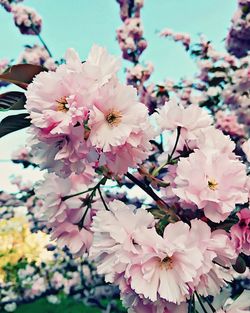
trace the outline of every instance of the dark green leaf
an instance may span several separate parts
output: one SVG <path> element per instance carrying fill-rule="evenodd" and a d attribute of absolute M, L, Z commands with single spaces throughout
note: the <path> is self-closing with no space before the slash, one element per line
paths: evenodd
<path fill-rule="evenodd" d="M 3 110 L 17 110 L 24 109 L 25 101 L 26 103 L 26 98 L 23 92 L 13 91 L 14 92 L 10 91 L 12 92 L 7 92 L 3 94 L 0 94 L 0 111 Z"/>
<path fill-rule="evenodd" d="M 8 116 L 1 121 L 0 124 L 0 138 L 10 133 L 27 127 L 30 126 L 30 119 L 28 119 L 26 118 L 30 115 L 26 113 L 24 113 L 22 114 Z"/>
<path fill-rule="evenodd" d="M 48 71 L 45 68 L 37 65 L 27 64 L 19 64 L 9 67 L 4 73 L 0 75 L 0 80 L 15 84 L 20 87 L 24 89 L 27 89 L 28 84 L 32 82 L 33 78 L 38 74 L 43 71 Z"/>
<path fill-rule="evenodd" d="M 246 263 L 244 259 L 240 256 L 238 256 L 238 257 L 235 264 L 233 266 L 234 270 L 239 273 L 241 273 L 241 274 L 245 272 L 246 268 Z"/>

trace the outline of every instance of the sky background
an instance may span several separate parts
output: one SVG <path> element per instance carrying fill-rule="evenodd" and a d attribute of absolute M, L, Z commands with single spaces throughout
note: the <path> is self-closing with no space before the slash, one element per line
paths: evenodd
<path fill-rule="evenodd" d="M 182 77 L 190 77 L 195 73 L 196 69 L 193 63 L 181 45 L 159 37 L 157 32 L 167 27 L 179 32 L 187 32 L 196 40 L 201 32 L 209 38 L 218 50 L 224 51 L 224 41 L 230 24 L 230 20 L 237 6 L 237 0 L 144 0 L 145 4 L 142 10 L 142 20 L 144 28 L 144 35 L 148 42 L 148 47 L 140 60 L 153 62 L 155 69 L 152 80 L 156 82 L 162 81 L 166 78 L 178 80 Z M 78 51 L 84 61 L 91 47 L 95 43 L 106 47 L 110 53 L 120 56 L 121 52 L 115 38 L 115 31 L 122 23 L 119 16 L 119 7 L 115 0 L 25 0 L 22 4 L 32 7 L 42 16 L 43 20 L 42 36 L 55 58 L 60 59 L 64 54 L 67 48 L 72 47 Z M 12 151 L 23 145 L 27 137 L 24 130 L 6 136 L 0 139 L 0 188 L 14 192 L 15 188 L 9 183 L 9 175 L 23 175 L 25 180 L 29 179 L 34 180 L 41 176 L 39 172 L 31 169 L 22 170 L 21 166 L 12 164 L 9 160 Z M 0 7 L 0 58 L 16 59 L 23 49 L 25 44 L 38 44 L 39 40 L 34 36 L 21 35 L 13 22 L 12 15 Z M 124 71 L 120 70 L 120 77 L 124 80 Z M 6 114 L 0 113 L 0 121 Z M 6 91 L 2 88 L 1 92 Z"/>

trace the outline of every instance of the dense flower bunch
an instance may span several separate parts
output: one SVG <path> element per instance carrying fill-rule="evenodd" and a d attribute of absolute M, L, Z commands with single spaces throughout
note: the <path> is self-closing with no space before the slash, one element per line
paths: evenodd
<path fill-rule="evenodd" d="M 67 176 L 72 172 L 81 173 L 89 163 L 93 168 L 104 167 L 113 174 L 123 174 L 131 167 L 135 166 L 147 157 L 151 147 L 149 141 L 152 137 L 146 107 L 136 99 L 136 90 L 119 82 L 116 75 L 120 63 L 113 57 L 108 54 L 106 50 L 100 47 L 94 46 L 91 51 L 86 62 L 82 63 L 75 51 L 69 49 L 66 55 L 66 64 L 59 66 L 55 72 L 43 72 L 36 76 L 32 84 L 30 84 L 26 93 L 27 100 L 26 107 L 31 116 L 32 128 L 31 144 L 35 162 L 61 176 Z M 105 64 L 104 68 L 100 64 Z"/>
<path fill-rule="evenodd" d="M 143 29 L 141 23 L 140 15 L 140 11 L 143 6 L 144 2 L 143 0 L 129 1 L 117 0 L 120 6 L 120 15 L 123 22 L 123 25 L 116 30 L 117 35 L 117 39 L 119 43 L 121 50 L 122 50 L 123 58 L 132 62 L 137 62 L 141 54 L 147 47 L 147 43 L 143 36 Z"/>
<path fill-rule="evenodd" d="M 229 31 L 226 42 L 227 48 L 229 52 L 238 57 L 246 56 L 250 48 L 250 0 L 238 0 L 238 8 L 234 15 L 232 19 L 232 25 Z"/>
<path fill-rule="evenodd" d="M 31 35 L 36 35 L 40 33 L 41 31 L 42 24 L 42 20 L 41 18 L 34 9 L 25 6 L 19 5 L 12 5 L 11 8 L 11 12 L 13 15 L 14 20 L 15 24 L 19 29 L 22 34 Z"/>
<path fill-rule="evenodd" d="M 36 188 L 30 204 L 35 215 L 46 224 L 45 230 L 50 233 L 61 249 L 67 247 L 76 258 L 86 255 L 96 264 L 98 273 L 104 276 L 106 281 L 119 287 L 123 303 L 130 313 L 140 313 L 215 312 L 219 313 L 248 312 L 250 308 L 249 293 L 245 291 L 232 305 L 231 300 L 218 304 L 217 298 L 221 291 L 229 290 L 228 298 L 240 295 L 242 290 L 235 291 L 234 284 L 241 273 L 245 277 L 249 275 L 250 239 L 249 219 L 250 174 L 249 67 L 249 57 L 239 59 L 228 53 L 219 53 L 202 35 L 198 44 L 191 44 L 190 36 L 165 29 L 161 35 L 183 43 L 186 49 L 194 58 L 198 68 L 198 75 L 193 79 L 182 79 L 178 84 L 169 80 L 159 85 L 153 84 L 145 85 L 152 73 L 154 66 L 137 63 L 142 52 L 140 44 L 144 39 L 140 16 L 143 1 L 119 1 L 123 25 L 118 31 L 118 39 L 124 58 L 133 63 L 133 68 L 126 69 L 128 86 L 119 82 L 117 73 L 121 64 L 102 47 L 94 45 L 84 63 L 73 49 L 67 50 L 64 63 L 51 72 L 40 66 L 28 81 L 14 81 L 25 89 L 27 116 L 31 121 L 29 144 L 33 162 L 49 172 Z M 139 190 L 143 191 L 146 197 L 140 195 Z M 21 181 L 14 179 L 19 187 Z"/>
<path fill-rule="evenodd" d="M 2 5 L 7 12 L 11 12 L 12 6 L 13 4 L 18 3 L 24 1 L 22 0 L 0 0 L 0 5 Z"/>
<path fill-rule="evenodd" d="M 188 50 L 190 46 L 191 39 L 189 34 L 183 33 L 178 33 L 173 31 L 172 29 L 166 28 L 167 29 L 163 29 L 160 33 L 160 36 L 163 37 L 171 37 L 175 42 L 179 42 L 183 44 L 184 47 Z"/>
<path fill-rule="evenodd" d="M 17 63 L 25 64 L 29 64 L 40 65 L 45 67 L 50 70 L 55 70 L 57 66 L 55 62 L 51 57 L 48 52 L 45 48 L 35 44 L 36 45 L 30 46 L 26 46 L 24 50 L 19 56 L 17 60 Z"/>

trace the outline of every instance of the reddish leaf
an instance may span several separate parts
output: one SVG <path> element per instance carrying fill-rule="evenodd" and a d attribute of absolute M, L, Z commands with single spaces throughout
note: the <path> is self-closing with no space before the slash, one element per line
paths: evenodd
<path fill-rule="evenodd" d="M 31 83 L 35 75 L 36 75 L 43 71 L 47 71 L 47 69 L 43 67 L 37 65 L 27 64 L 19 64 L 17 65 L 12 66 L 6 71 L 0 75 L 0 80 L 15 84 L 20 87 L 24 89 L 27 89 L 28 84 Z"/>

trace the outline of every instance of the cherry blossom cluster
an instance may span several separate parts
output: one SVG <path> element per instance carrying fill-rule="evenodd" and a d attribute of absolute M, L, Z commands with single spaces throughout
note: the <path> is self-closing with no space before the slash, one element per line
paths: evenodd
<path fill-rule="evenodd" d="M 162 37 L 166 37 L 171 38 L 176 42 L 181 42 L 182 44 L 185 48 L 187 50 L 189 49 L 191 41 L 190 35 L 186 33 L 180 33 L 174 32 L 172 29 L 166 28 L 160 32 L 160 36 Z"/>
<path fill-rule="evenodd" d="M 24 1 L 22 0 L 0 0 L 0 5 L 2 5 L 7 12 L 11 12 L 12 6 L 13 4 L 18 3 Z"/>
<path fill-rule="evenodd" d="M 13 15 L 14 20 L 15 24 L 19 29 L 22 34 L 31 35 L 36 35 L 40 33 L 41 31 L 42 24 L 42 20 L 41 18 L 35 10 L 29 7 L 24 6 L 20 5 L 12 5 L 11 8 L 11 12 Z"/>
<path fill-rule="evenodd" d="M 92 239 L 92 233 L 90 230 L 92 219 L 96 212 L 95 205 L 91 203 L 91 198 L 87 197 L 71 197 L 68 195 L 81 193 L 82 190 L 89 188 L 90 182 L 92 182 L 94 175 L 93 169 L 90 166 L 89 169 L 85 169 L 84 174 L 78 176 L 73 175 L 66 179 L 61 178 L 53 174 L 48 174 L 45 179 L 36 189 L 36 195 L 42 200 L 42 203 L 38 203 L 36 217 L 46 222 L 46 226 L 51 229 L 52 239 L 56 239 L 59 247 L 61 248 L 68 247 L 71 253 L 80 256 L 91 247 Z"/>
<path fill-rule="evenodd" d="M 124 174 L 130 167 L 134 167 L 147 157 L 151 148 L 149 140 L 153 138 L 146 107 L 136 99 L 136 89 L 122 84 L 118 81 L 116 74 L 119 67 L 119 61 L 108 54 L 106 50 L 94 45 L 85 63 L 81 62 L 75 51 L 69 49 L 66 55 L 66 63 L 58 67 L 55 71 L 43 72 L 36 76 L 26 92 L 27 101 L 26 106 L 31 118 L 32 126 L 31 130 L 32 136 L 30 141 L 35 162 L 61 176 L 67 176 L 74 172 L 80 174 L 88 164 L 92 164 L 93 168 L 104 167 L 113 174 Z"/>
<path fill-rule="evenodd" d="M 117 39 L 120 47 L 122 51 L 123 58 L 130 61 L 134 63 L 138 62 L 140 56 L 147 46 L 147 42 L 143 36 L 143 28 L 141 24 L 140 11 L 143 6 L 144 2 L 140 0 L 134 1 L 127 1 L 119 0 L 117 1 L 120 5 L 120 13 L 123 24 L 120 28 L 118 28 L 116 32 L 117 34 Z"/>
<path fill-rule="evenodd" d="M 250 76 L 249 56 L 240 59 L 228 52 L 218 52 L 204 36 L 200 36 L 200 43 L 191 43 L 190 36 L 165 29 L 160 35 L 182 42 L 196 63 L 198 71 L 194 78 L 186 78 L 176 82 L 169 79 L 159 84 L 149 82 L 154 65 L 139 63 L 140 56 L 146 45 L 141 24 L 140 12 L 144 1 L 119 0 L 120 14 L 124 25 L 116 31 L 123 58 L 132 62 L 133 67 L 127 69 L 127 84 L 123 84 L 118 80 L 119 61 L 104 48 L 94 45 L 84 63 L 73 49 L 67 49 L 64 63 L 47 71 L 44 67 L 40 67 L 40 74 L 34 75 L 25 92 L 27 115 L 31 122 L 29 140 L 30 152 L 17 153 L 17 157 L 38 165 L 47 172 L 31 196 L 28 205 L 35 216 L 61 249 L 68 249 L 76 257 L 88 256 L 96 265 L 98 274 L 105 276 L 105 281 L 118 286 L 123 303 L 130 313 L 163 313 L 192 312 L 223 313 L 248 312 L 250 308 L 249 292 L 235 291 L 233 286 L 241 274 L 249 279 L 250 237 L 249 221 L 250 175 L 250 105 L 249 98 Z M 241 11 L 247 18 L 249 1 L 240 1 Z M 228 300 L 218 303 L 219 294 L 229 289 Z M 24 194 L 29 188 L 23 188 L 19 177 L 12 179 Z M 236 296 L 240 297 L 235 301 L 230 300 Z"/>
<path fill-rule="evenodd" d="M 152 132 L 146 106 L 136 101 L 135 88 L 120 84 L 116 76 L 120 64 L 101 47 L 94 46 L 85 63 L 81 62 L 77 54 L 71 49 L 66 54 L 66 62 L 53 71 L 39 73 L 29 85 L 26 94 L 27 99 L 26 106 L 32 122 L 31 130 L 33 134 L 31 150 L 35 162 L 54 173 L 47 174 L 44 181 L 36 189 L 36 195 L 39 199 L 37 210 L 51 232 L 59 247 L 68 247 L 73 255 L 80 256 L 87 252 L 97 266 L 98 273 L 105 276 L 106 281 L 118 285 L 124 305 L 132 312 L 173 312 L 180 309 L 184 312 L 199 299 L 218 295 L 220 291 L 237 277 L 238 264 L 250 255 L 249 249 L 250 239 L 248 206 L 250 185 L 248 174 L 248 163 L 242 163 L 249 155 L 249 141 L 244 143 L 242 152 L 237 152 L 236 145 L 230 136 L 223 133 L 229 128 L 229 134 L 233 136 L 231 119 L 221 131 L 214 126 L 213 112 L 199 107 L 199 102 L 190 103 L 193 81 L 182 81 L 187 87 L 182 89 L 186 95 L 175 92 L 175 85 L 169 81 L 165 86 L 179 97 L 175 100 L 167 101 L 152 115 L 151 120 L 156 129 Z M 157 202 L 158 209 L 153 210 L 152 203 L 147 206 L 138 205 L 134 208 L 122 202 L 103 195 L 101 189 L 108 179 L 116 179 L 119 184 L 125 183 L 121 176 L 131 167 L 135 167 L 142 162 L 138 175 L 125 174 Z M 207 96 L 212 99 L 220 93 L 209 83 L 213 78 L 214 72 L 207 71 L 197 91 L 206 89 Z M 138 144 L 142 147 L 148 147 L 138 162 L 131 162 L 128 158 L 128 143 Z M 214 62 L 225 63 L 225 58 L 211 50 L 210 55 Z M 152 142 L 157 143 L 159 134 L 165 143 L 156 145 L 157 149 L 150 149 Z M 109 155 L 113 150 L 114 158 L 120 157 L 114 168 Z M 224 111 L 217 111 L 218 125 L 222 126 L 218 119 Z M 225 88 L 230 70 L 223 81 Z M 232 64 L 232 59 L 228 59 L 227 63 Z M 241 129 L 243 137 L 246 129 Z M 118 156 L 118 151 L 124 156 Z"/>
<path fill-rule="evenodd" d="M 247 54 L 250 49 L 250 0 L 238 0 L 238 7 L 232 19 L 232 25 L 229 31 L 226 42 L 227 48 L 229 52 L 238 57 L 242 57 L 247 55 Z"/>
<path fill-rule="evenodd" d="M 35 44 L 36 45 L 30 46 L 26 46 L 24 50 L 19 56 L 16 62 L 18 63 L 25 64 L 31 64 L 43 66 L 50 70 L 55 70 L 57 66 L 55 62 L 51 57 L 48 52 L 45 48 Z"/>
<path fill-rule="evenodd" d="M 120 16 L 122 20 L 123 21 L 125 21 L 129 16 L 130 18 L 132 14 L 133 15 L 136 17 L 140 17 L 140 10 L 143 6 L 144 4 L 144 0 L 117 0 L 120 6 Z"/>

